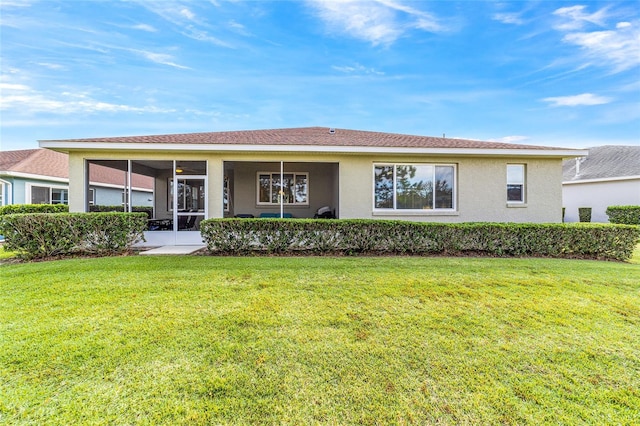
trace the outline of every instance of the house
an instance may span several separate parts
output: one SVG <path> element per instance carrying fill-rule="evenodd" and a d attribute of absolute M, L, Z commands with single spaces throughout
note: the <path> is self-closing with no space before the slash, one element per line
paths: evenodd
<path fill-rule="evenodd" d="M 586 155 L 586 151 L 526 145 L 317 127 L 302 128 L 40 141 L 40 146 L 69 154 L 69 202 L 71 211 L 85 211 L 88 205 L 88 177 L 96 167 L 106 167 L 129 173 L 142 174 L 154 178 L 154 230 L 145 235 L 148 245 L 200 243 L 198 223 L 206 218 L 265 216 L 311 218 L 323 207 L 328 207 L 336 217 L 449 222 L 489 221 L 510 222 L 562 222 L 562 159 Z"/>
<path fill-rule="evenodd" d="M 68 176 L 69 164 L 68 155 L 63 153 L 45 149 L 31 149 L 27 150 L 5 151 L 0 152 L 0 206 L 12 204 L 68 204 L 69 182 Z M 126 173 L 111 168 L 101 167 L 95 167 L 91 172 L 87 194 L 87 201 L 89 205 L 114 206 L 123 206 L 123 191 L 125 187 Z M 148 206 L 152 205 L 153 187 L 153 179 L 147 176 L 133 174 L 132 179 L 132 202 L 134 206 Z"/>
<path fill-rule="evenodd" d="M 563 163 L 563 181 L 562 185 L 563 205 L 566 209 L 565 222 L 578 222 L 578 208 L 587 207 L 592 208 L 591 217 L 592 222 L 608 222 L 608 217 L 605 212 L 608 206 L 617 205 L 640 205 L 640 146 L 600 146 L 589 149 L 589 154 L 585 157 L 567 160 Z"/>

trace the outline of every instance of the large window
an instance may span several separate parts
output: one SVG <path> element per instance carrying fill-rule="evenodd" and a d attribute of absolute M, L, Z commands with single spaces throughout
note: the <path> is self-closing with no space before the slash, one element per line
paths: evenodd
<path fill-rule="evenodd" d="M 308 173 L 289 172 L 282 174 L 282 182 L 280 172 L 259 172 L 257 176 L 257 191 L 258 195 L 257 204 L 280 204 L 282 196 L 282 203 L 290 205 L 309 205 L 309 196 L 308 192 L 309 184 Z"/>
<path fill-rule="evenodd" d="M 511 164 L 507 166 L 507 202 L 512 203 L 525 203 L 525 165 L 521 164 Z"/>
<path fill-rule="evenodd" d="M 425 164 L 380 164 L 374 166 L 374 209 L 412 210 L 455 210 L 455 165 Z"/>
<path fill-rule="evenodd" d="M 30 186 L 31 198 L 31 204 L 68 204 L 68 190 L 64 188 L 60 188 L 41 186 Z"/>

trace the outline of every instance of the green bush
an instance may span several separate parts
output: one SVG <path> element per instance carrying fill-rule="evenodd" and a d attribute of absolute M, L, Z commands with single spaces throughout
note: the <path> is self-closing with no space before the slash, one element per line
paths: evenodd
<path fill-rule="evenodd" d="M 627 205 L 625 206 L 609 206 L 606 210 L 606 214 L 608 215 L 610 223 L 620 224 L 635 225 L 640 225 L 640 206 Z"/>
<path fill-rule="evenodd" d="M 57 214 L 44 213 L 4 215 L 0 217 L 0 232 L 5 238 L 5 249 L 17 252 L 19 258 L 30 259 L 79 254 L 115 254 L 124 252 L 137 242 L 143 240 L 143 232 L 147 223 L 147 215 L 140 213 L 64 213 Z"/>
<path fill-rule="evenodd" d="M 583 208 L 578 208 L 579 216 L 579 222 L 591 222 L 592 208 L 588 207 L 581 207 Z"/>
<path fill-rule="evenodd" d="M 89 211 L 93 213 L 94 212 L 123 212 L 123 205 L 89 205 Z M 148 218 L 152 218 L 153 214 L 153 206 L 132 206 L 132 212 L 142 212 L 147 214 Z"/>
<path fill-rule="evenodd" d="M 415 255 L 436 254 L 457 255 L 474 254 L 494 256 L 529 256 L 572 257 L 617 260 L 625 260 L 630 258 L 636 245 L 640 240 L 640 228 L 625 225 L 573 224 L 462 223 L 454 224 L 374 220 L 337 220 L 333 221 L 305 219 L 297 220 L 265 219 L 209 219 L 201 222 L 201 233 L 210 253 L 239 254 L 254 252 L 265 253 L 288 253 L 305 252 L 309 253 L 380 254 L 411 254 Z"/>
<path fill-rule="evenodd" d="M 0 207 L 0 216 L 4 215 L 13 214 L 40 213 L 67 213 L 69 210 L 68 205 L 64 204 L 14 204 Z"/>

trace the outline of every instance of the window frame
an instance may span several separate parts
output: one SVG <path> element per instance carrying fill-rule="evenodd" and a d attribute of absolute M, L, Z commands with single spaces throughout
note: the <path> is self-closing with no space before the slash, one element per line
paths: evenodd
<path fill-rule="evenodd" d="M 527 186 L 527 168 L 525 163 L 508 163 L 506 166 L 506 194 L 507 204 L 512 205 L 524 205 L 527 200 L 526 190 Z M 522 179 L 512 181 L 510 179 L 509 168 L 512 167 L 520 167 L 521 171 Z M 509 195 L 510 186 L 517 186 L 520 185 L 520 199 L 516 200 L 510 200 Z"/>
<path fill-rule="evenodd" d="M 457 197 L 458 193 L 457 170 L 457 163 L 414 163 L 400 162 L 396 163 L 390 162 L 374 162 L 372 169 L 373 173 L 372 180 L 372 200 L 374 213 L 390 213 L 397 214 L 402 213 L 411 214 L 420 213 L 427 214 L 448 213 L 457 212 Z M 397 183 L 397 166 L 429 166 L 433 169 L 432 174 L 433 182 L 435 182 L 437 167 L 448 167 L 452 168 L 452 181 L 451 186 L 452 190 L 451 199 L 451 208 L 440 208 L 436 207 L 436 196 L 437 192 L 434 188 L 432 198 L 432 208 L 404 209 L 398 208 Z M 375 172 L 377 167 L 393 167 L 393 207 L 376 207 L 376 176 Z"/>
<path fill-rule="evenodd" d="M 32 183 L 28 183 L 26 186 L 27 192 L 27 200 L 29 200 L 30 204 L 34 204 L 33 201 L 33 188 L 42 188 L 48 190 L 48 198 L 47 202 L 39 204 L 52 204 L 53 200 L 53 191 L 56 190 L 64 191 L 66 194 L 66 198 L 62 196 L 62 200 L 67 202 L 59 202 L 55 204 L 60 204 L 69 205 L 69 190 L 67 186 L 57 185 L 52 185 Z"/>
<path fill-rule="evenodd" d="M 261 206 L 278 206 L 281 204 L 279 200 L 275 202 L 273 201 L 265 202 L 260 200 L 260 193 L 261 187 L 260 183 L 262 175 L 270 175 L 269 194 L 269 199 L 273 200 L 273 186 L 274 188 L 273 178 L 275 175 L 278 179 L 282 173 L 274 171 L 260 171 L 256 173 L 256 205 Z M 306 180 L 306 187 L 305 202 L 296 202 L 295 192 L 293 195 L 293 202 L 284 202 L 283 205 L 288 206 L 310 206 L 310 187 L 309 172 L 286 171 L 282 175 L 292 175 L 293 177 L 294 187 L 297 178 L 303 176 Z"/>

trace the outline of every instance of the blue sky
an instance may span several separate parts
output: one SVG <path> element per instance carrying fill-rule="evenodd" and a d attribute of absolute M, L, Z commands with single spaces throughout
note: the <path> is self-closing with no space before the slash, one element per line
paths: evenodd
<path fill-rule="evenodd" d="M 640 145 L 640 9 L 638 1 L 400 1 L 227 1 L 217 0 L 107 1 L 1 0 L 0 138 L 2 150 L 36 148 L 37 140 L 316 126 L 452 137 L 578 148 L 609 144 Z"/>

